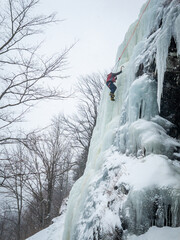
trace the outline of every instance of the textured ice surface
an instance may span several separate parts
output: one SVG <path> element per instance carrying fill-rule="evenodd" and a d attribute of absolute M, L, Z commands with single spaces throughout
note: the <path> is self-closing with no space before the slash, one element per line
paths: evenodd
<path fill-rule="evenodd" d="M 132 40 L 120 61 L 116 71 L 122 63 L 125 67 L 123 73 L 118 76 L 117 82 L 116 101 L 112 103 L 109 98 L 109 89 L 105 86 L 98 112 L 97 123 L 93 133 L 87 164 L 84 175 L 76 182 L 71 192 L 68 204 L 63 240 L 91 240 L 121 238 L 122 232 L 125 240 L 128 233 L 139 235 L 147 231 L 149 227 L 154 226 L 160 227 L 165 226 L 178 227 L 180 223 L 180 169 L 180 165 L 176 159 L 179 155 L 178 150 L 180 146 L 178 140 L 173 138 L 168 135 L 173 124 L 159 116 L 161 97 L 163 93 L 163 83 L 169 46 L 172 35 L 175 39 L 178 55 L 180 51 L 180 0 L 151 0 L 149 5 Z M 118 59 L 136 24 L 135 22 L 129 29 L 122 44 L 119 48 L 117 55 Z"/>

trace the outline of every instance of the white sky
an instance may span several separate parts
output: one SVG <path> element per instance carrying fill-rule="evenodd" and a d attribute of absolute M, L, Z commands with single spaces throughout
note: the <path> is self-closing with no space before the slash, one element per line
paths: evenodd
<path fill-rule="evenodd" d="M 69 64 L 66 74 L 71 76 L 62 82 L 70 88 L 80 75 L 84 75 L 99 72 L 109 71 L 113 68 L 118 47 L 122 42 L 129 27 L 138 17 L 140 9 L 147 0 L 41 0 L 41 4 L 39 8 L 39 14 L 47 14 L 52 12 L 56 12 L 59 19 L 64 19 L 64 21 L 52 26 L 48 28 L 44 37 L 45 39 L 45 44 L 43 49 L 45 54 L 50 54 L 60 52 L 66 47 L 68 47 L 73 44 L 76 40 L 79 40 L 69 54 L 68 59 Z M 52 101 L 51 104 L 46 102 L 38 105 L 38 107 L 30 113 L 28 119 L 32 127 L 44 126 L 50 123 L 50 119 L 61 111 L 65 111 L 65 113 L 71 112 L 73 108 L 73 100 L 65 101 Z"/>

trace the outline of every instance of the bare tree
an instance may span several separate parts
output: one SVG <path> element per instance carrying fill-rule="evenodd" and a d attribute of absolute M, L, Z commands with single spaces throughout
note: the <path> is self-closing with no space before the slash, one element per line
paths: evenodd
<path fill-rule="evenodd" d="M 1 173 L 0 171 L 2 193 L 7 197 L 8 195 L 7 202 L 12 202 L 11 206 L 9 206 L 11 213 L 7 219 L 4 219 L 3 214 L 0 218 L 0 225 L 2 234 L 0 237 L 6 236 L 11 229 L 5 229 L 4 224 L 9 227 L 12 222 L 11 228 L 14 235 L 13 239 L 23 239 L 34 232 L 47 226 L 50 222 L 52 218 L 58 215 L 60 207 L 64 198 L 68 195 L 71 186 L 70 177 L 70 171 L 75 164 L 73 161 L 73 155 L 71 145 L 68 139 L 64 137 L 61 119 L 58 117 L 53 120 L 51 128 L 43 132 L 36 132 L 27 135 L 27 137 L 23 139 L 16 149 L 8 149 L 5 153 L 4 158 L 5 160 L 0 162 Z"/>
<path fill-rule="evenodd" d="M 14 228 L 12 228 L 12 232 L 14 232 L 14 238 L 11 235 L 11 239 L 16 239 L 21 239 L 21 225 L 23 208 L 24 204 L 25 185 L 27 178 L 27 174 L 25 161 L 26 161 L 24 153 L 23 154 L 24 150 L 21 145 L 17 145 L 17 149 L 13 149 L 10 153 L 10 150 L 6 151 L 6 162 L 2 165 L 4 165 L 3 174 L 4 172 L 4 179 L 1 185 L 3 192 L 4 197 L 8 203 L 8 206 L 10 210 L 10 212 L 6 218 L 6 222 L 9 223 L 9 222 L 13 222 Z M 10 229 L 7 230 L 10 231 Z"/>
<path fill-rule="evenodd" d="M 5 202 L 2 206 L 1 204 L 0 222 L 0 240 L 4 240 L 9 239 L 15 240 L 17 239 L 16 228 L 16 221 L 17 219 L 15 215 L 12 211 L 12 207 L 7 203 L 9 202 Z"/>
<path fill-rule="evenodd" d="M 6 143 L 13 139 L 10 127 L 14 125 L 15 122 L 19 122 L 28 110 L 38 101 L 45 99 L 61 99 L 65 97 L 65 95 L 61 89 L 57 87 L 52 87 L 53 84 L 47 82 L 50 80 L 56 79 L 64 77 L 62 73 L 67 63 L 67 54 L 72 46 L 70 48 L 66 48 L 61 54 L 57 54 L 49 57 L 42 57 L 39 52 L 41 44 L 32 45 L 33 40 L 37 34 L 41 33 L 44 27 L 57 21 L 55 14 L 47 15 L 49 16 L 39 15 L 35 16 L 33 10 L 38 4 L 40 0 L 5 0 L 1 3 L 0 24 L 0 31 L 1 35 L 0 44 L 0 88 L 1 86 L 0 95 L 0 128 L 1 132 L 0 137 L 0 144 Z"/>
<path fill-rule="evenodd" d="M 77 106 L 78 110 L 76 115 L 75 113 L 72 117 L 64 117 L 64 123 L 66 131 L 67 136 L 71 136 L 72 143 L 73 149 L 77 150 L 76 159 L 78 164 L 75 171 L 75 180 L 79 178 L 83 174 L 85 167 L 88 155 L 91 140 L 93 131 L 96 124 L 98 108 L 100 102 L 102 89 L 103 89 L 105 76 L 101 74 L 94 74 L 81 77 L 76 87 L 77 97 L 79 101 Z"/>
<path fill-rule="evenodd" d="M 5 0 L 1 2 L 0 25 L 0 32 L 1 36 L 0 43 L 0 146 L 0 185 L 4 196 L 8 193 L 8 200 L 12 200 L 13 205 L 8 205 L 0 217 L 0 239 L 22 239 L 22 220 L 25 212 L 27 213 L 29 209 L 34 209 L 36 215 L 31 214 L 35 221 L 35 217 L 38 213 L 42 228 L 49 223 L 53 215 L 53 211 L 58 211 L 58 206 L 53 203 L 55 194 L 60 188 L 63 192 L 63 196 L 67 194 L 67 190 L 69 178 L 69 172 L 73 165 L 71 161 L 72 156 L 70 147 L 65 139 L 63 142 L 61 138 L 62 133 L 61 128 L 56 123 L 50 132 L 45 134 L 35 133 L 29 134 L 27 138 L 18 137 L 15 133 L 15 124 L 21 121 L 29 109 L 41 100 L 50 99 L 62 99 L 68 97 L 66 93 L 61 88 L 54 85 L 52 80 L 60 80 L 65 77 L 63 73 L 67 63 L 67 55 L 69 51 L 74 45 L 64 49 L 61 53 L 50 56 L 42 56 L 41 51 L 41 42 L 35 43 L 43 29 L 50 24 L 58 22 L 54 13 L 47 16 L 39 14 L 35 15 L 35 8 L 39 5 L 39 0 Z M 16 143 L 19 141 L 18 148 L 12 150 L 8 144 L 12 143 Z M 37 203 L 38 208 L 35 209 L 32 203 Z M 1 147 L 8 146 L 5 150 Z M 26 207 L 26 212 L 23 208 Z"/>
<path fill-rule="evenodd" d="M 70 143 L 64 138 L 63 131 L 64 131 L 59 120 L 60 119 L 55 119 L 49 132 L 44 134 L 38 135 L 31 135 L 24 141 L 24 145 L 28 148 L 29 152 L 31 155 L 31 160 L 28 167 L 30 172 L 37 172 L 33 177 L 28 179 L 28 183 L 27 186 L 30 192 L 33 196 L 33 200 L 37 202 L 31 206 L 32 211 L 36 212 L 39 217 L 39 222 L 41 223 L 41 227 L 47 226 L 54 215 L 57 215 L 63 198 L 67 196 L 68 176 L 69 172 L 74 165 L 75 164 L 71 162 L 73 157 Z M 55 206 L 54 201 L 54 195 L 58 188 L 60 192 L 61 198 L 59 201 L 58 206 Z M 34 210 L 33 210 L 33 206 L 36 206 Z"/>

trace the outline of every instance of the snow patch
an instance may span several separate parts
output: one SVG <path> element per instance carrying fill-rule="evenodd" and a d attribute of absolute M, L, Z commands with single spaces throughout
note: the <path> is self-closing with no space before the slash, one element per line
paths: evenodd
<path fill-rule="evenodd" d="M 136 235 L 130 236 L 129 236 L 127 240 L 179 240 L 180 238 L 180 228 L 176 228 L 164 227 L 163 228 L 151 227 L 148 231 L 148 232 L 140 236 L 134 236 Z"/>

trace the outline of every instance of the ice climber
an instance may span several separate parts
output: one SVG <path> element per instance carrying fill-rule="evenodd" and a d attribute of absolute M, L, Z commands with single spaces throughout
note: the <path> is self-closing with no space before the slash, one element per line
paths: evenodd
<path fill-rule="evenodd" d="M 113 83 L 115 83 L 117 79 L 117 74 L 118 76 L 121 72 L 122 74 L 122 66 L 120 71 L 116 73 L 112 73 L 112 72 L 107 75 L 107 77 L 106 84 L 111 91 L 110 92 L 111 101 L 115 101 L 114 97 L 116 96 L 114 94 L 117 88 L 115 84 Z"/>

